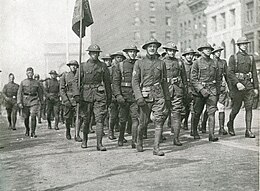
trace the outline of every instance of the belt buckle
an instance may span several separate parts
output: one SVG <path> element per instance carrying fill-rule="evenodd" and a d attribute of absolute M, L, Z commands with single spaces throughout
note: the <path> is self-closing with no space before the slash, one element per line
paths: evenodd
<path fill-rule="evenodd" d="M 17 98 L 15 97 L 17 96 L 12 96 L 13 99 Z"/>

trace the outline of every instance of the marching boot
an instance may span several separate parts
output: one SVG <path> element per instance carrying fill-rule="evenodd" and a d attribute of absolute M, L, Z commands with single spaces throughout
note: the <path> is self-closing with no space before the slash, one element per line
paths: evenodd
<path fill-rule="evenodd" d="M 38 136 L 35 134 L 36 126 L 36 116 L 32 117 L 31 118 L 31 136 L 32 138 L 36 138 Z"/>
<path fill-rule="evenodd" d="M 202 133 L 206 133 L 206 126 L 208 118 L 208 114 L 206 110 L 203 115 L 203 118 L 201 126 L 201 131 Z"/>
<path fill-rule="evenodd" d="M 105 151 L 107 150 L 106 147 L 105 148 L 102 144 L 103 129 L 103 125 L 102 123 L 98 123 L 97 121 L 96 125 L 96 129 L 97 143 L 97 150 L 100 151 Z"/>
<path fill-rule="evenodd" d="M 12 114 L 11 120 L 12 118 L 12 130 L 16 130 L 16 124 L 17 118 L 17 114 L 18 113 L 14 112 Z"/>
<path fill-rule="evenodd" d="M 224 128 L 225 114 L 224 112 L 219 112 L 219 135 L 227 135 L 228 134 L 226 130 Z"/>
<path fill-rule="evenodd" d="M 143 152 L 143 129 L 140 125 L 140 123 L 137 129 L 137 145 L 136 146 L 137 152 Z"/>
<path fill-rule="evenodd" d="M 215 127 L 215 114 L 212 114 L 208 116 L 208 120 L 209 132 L 209 141 L 215 142 L 218 141 L 218 137 L 215 137 L 214 133 Z"/>
<path fill-rule="evenodd" d="M 234 121 L 228 121 L 227 126 L 228 128 L 228 132 L 231 136 L 235 136 L 234 128 L 233 125 Z"/>
<path fill-rule="evenodd" d="M 113 140 L 117 138 L 114 136 L 114 132 L 115 122 L 114 121 L 109 119 L 109 134 L 108 138 L 111 140 Z"/>
<path fill-rule="evenodd" d="M 183 128 L 184 130 L 188 130 L 188 117 L 189 119 L 190 110 L 187 110 L 185 115 L 184 118 Z"/>
<path fill-rule="evenodd" d="M 25 136 L 29 136 L 30 129 L 29 126 L 29 118 L 25 118 L 24 121 L 25 127 L 26 129 Z"/>
<path fill-rule="evenodd" d="M 9 109 L 7 111 L 7 117 L 9 125 L 9 128 L 12 129 L 12 124 L 11 113 Z"/>
<path fill-rule="evenodd" d="M 58 130 L 59 130 L 58 124 L 59 122 L 59 117 L 55 117 L 55 128 L 53 129 Z"/>
<path fill-rule="evenodd" d="M 70 119 L 66 119 L 65 123 L 66 129 L 66 138 L 69 140 L 71 140 L 70 127 L 71 123 Z"/>
<path fill-rule="evenodd" d="M 200 139 L 200 137 L 198 133 L 197 127 L 200 119 L 200 116 L 199 116 L 195 114 L 194 113 L 192 126 L 194 139 Z"/>
<path fill-rule="evenodd" d="M 132 120 L 133 119 L 129 118 L 127 124 L 126 132 L 130 135 L 131 135 L 132 129 Z"/>
<path fill-rule="evenodd" d="M 164 156 L 164 152 L 160 151 L 159 146 L 161 134 L 162 130 L 161 127 L 157 127 L 156 125 L 155 132 L 155 141 L 153 151 L 153 155 L 162 156 Z"/>
<path fill-rule="evenodd" d="M 194 136 L 193 130 L 194 122 L 194 113 L 192 113 L 191 116 L 191 129 L 190 136 Z"/>
<path fill-rule="evenodd" d="M 173 144 L 178 146 L 182 146 L 182 143 L 180 143 L 179 138 L 180 131 L 181 125 L 181 114 L 177 112 L 173 112 L 175 113 L 172 113 L 172 120 L 173 124 L 174 134 Z"/>
<path fill-rule="evenodd" d="M 246 110 L 246 126 L 245 137 L 248 138 L 255 138 L 255 136 L 251 131 L 252 114 L 252 110 L 250 111 Z"/>
<path fill-rule="evenodd" d="M 48 123 L 48 129 L 52 129 L 51 121 L 48 117 L 47 121 Z"/>
<path fill-rule="evenodd" d="M 123 146 L 124 140 L 124 136 L 126 124 L 126 122 L 120 122 L 119 129 L 119 133 L 120 131 L 118 141 L 118 146 Z"/>
<path fill-rule="evenodd" d="M 132 123 L 132 132 L 131 130 L 132 136 L 132 144 L 131 145 L 133 149 L 136 148 L 137 140 L 137 134 L 138 124 L 138 120 L 133 120 Z"/>
<path fill-rule="evenodd" d="M 89 133 L 84 133 L 83 131 L 83 138 L 81 146 L 81 148 L 87 148 L 88 134 Z"/>
<path fill-rule="evenodd" d="M 143 131 L 143 139 L 147 139 L 148 138 L 147 135 L 148 124 L 144 126 Z"/>

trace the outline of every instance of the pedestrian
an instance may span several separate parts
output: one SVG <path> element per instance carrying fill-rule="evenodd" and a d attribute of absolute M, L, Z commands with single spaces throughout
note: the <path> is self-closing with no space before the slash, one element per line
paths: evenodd
<path fill-rule="evenodd" d="M 229 83 L 230 95 L 232 102 L 232 107 L 231 112 L 229 116 L 229 120 L 227 124 L 229 134 L 232 136 L 235 136 L 234 125 L 234 121 L 243 103 L 244 103 L 245 111 L 246 113 L 245 118 L 246 126 L 245 137 L 250 138 L 255 138 L 255 135 L 251 132 L 252 114 L 252 109 L 254 97 L 258 95 L 259 85 L 257 75 L 256 64 L 253 55 L 249 55 L 247 52 L 249 42 L 246 37 L 242 37 L 237 40 L 237 45 L 239 49 L 236 54 L 230 56 L 229 60 L 228 69 L 228 79 Z"/>
<path fill-rule="evenodd" d="M 160 140 L 164 121 L 168 113 L 167 110 L 170 106 L 170 96 L 167 82 L 166 67 L 165 63 L 157 57 L 157 50 L 162 44 L 152 37 L 142 47 L 146 52 L 146 56 L 141 59 L 136 61 L 133 71 L 132 84 L 135 97 L 137 103 L 140 108 L 140 123 L 138 127 L 137 144 L 136 148 L 138 152 L 143 152 L 143 128 L 148 125 L 149 118 L 152 111 L 153 120 L 155 125 L 155 137 L 153 155 L 164 156 L 164 152 L 159 149 Z"/>
<path fill-rule="evenodd" d="M 136 61 L 136 56 L 139 51 L 135 45 L 131 45 L 122 50 L 126 53 L 126 54 L 128 58 L 122 61 L 117 64 L 114 71 L 113 82 L 113 92 L 116 98 L 117 102 L 119 106 L 119 131 L 118 146 L 123 146 L 124 140 L 124 136 L 125 132 L 126 124 L 128 122 L 129 114 L 131 117 L 132 125 L 131 130 L 132 128 L 132 148 L 136 148 L 137 138 L 137 129 L 139 124 L 138 113 L 138 106 L 134 97 L 134 93 L 132 87 L 132 76 L 134 65 Z"/>
<path fill-rule="evenodd" d="M 66 137 L 69 141 L 71 138 L 71 134 L 70 130 L 75 118 L 76 114 L 76 102 L 73 96 L 73 83 L 76 73 L 77 69 L 79 65 L 77 61 L 75 60 L 71 60 L 67 65 L 70 69 L 70 71 L 68 72 L 64 72 L 60 79 L 60 94 L 64 108 L 64 115 L 66 130 Z M 80 129 L 78 128 L 75 135 L 74 139 L 78 142 L 82 142 L 82 140 L 80 136 Z"/>
<path fill-rule="evenodd" d="M 166 65 L 167 73 L 167 81 L 168 83 L 171 100 L 170 114 L 171 124 L 171 129 L 172 129 L 174 133 L 173 144 L 179 146 L 183 144 L 179 141 L 179 137 L 181 125 L 181 113 L 183 109 L 183 98 L 187 91 L 187 80 L 185 68 L 183 62 L 175 56 L 178 50 L 176 45 L 172 42 L 168 42 L 163 48 L 166 52 L 166 56 L 163 59 Z"/>
<path fill-rule="evenodd" d="M 101 51 L 99 45 L 93 44 L 88 47 L 87 52 L 88 50 L 90 58 L 79 66 L 81 68 L 77 72 L 74 79 L 73 84 L 73 94 L 75 99 L 77 103 L 80 103 L 80 114 L 83 118 L 84 122 L 83 131 L 83 140 L 81 146 L 83 148 L 87 148 L 87 143 L 89 130 L 89 126 L 91 121 L 93 110 L 95 115 L 96 121 L 97 150 L 106 151 L 106 147 L 104 147 L 102 143 L 103 133 L 103 128 L 105 117 L 107 113 L 107 109 L 111 102 L 111 84 L 110 80 L 109 71 L 105 63 L 101 62 L 99 59 L 99 55 Z M 78 86 L 78 81 L 80 78 L 80 86 Z M 78 75 L 80 70 L 80 76 Z"/>
<path fill-rule="evenodd" d="M 193 133 L 194 139 L 200 139 L 197 129 L 201 114 L 205 104 L 207 111 L 208 115 L 209 137 L 209 141 L 218 141 L 218 137 L 214 136 L 215 122 L 215 113 L 217 110 L 217 104 L 219 92 L 220 84 L 220 76 L 218 72 L 217 64 L 210 57 L 213 50 L 212 46 L 209 44 L 205 44 L 197 49 L 201 52 L 201 56 L 193 63 L 191 71 L 191 82 L 194 89 L 193 93 L 194 103 L 194 110 L 193 129 Z"/>
<path fill-rule="evenodd" d="M 29 123 L 29 119 L 31 115 L 31 137 L 36 139 L 37 135 L 35 134 L 36 126 L 36 117 L 39 111 L 39 107 L 40 101 L 41 103 L 43 99 L 43 95 L 42 88 L 39 82 L 34 79 L 33 80 L 34 71 L 32 67 L 28 67 L 26 71 L 27 79 L 23 80 L 20 85 L 18 91 L 17 96 L 17 100 L 18 106 L 22 109 L 22 113 L 24 120 L 25 127 L 26 129 L 25 136 L 29 136 L 30 132 Z"/>
<path fill-rule="evenodd" d="M 52 129 L 51 120 L 52 114 L 54 117 L 55 125 L 55 130 L 59 130 L 58 124 L 59 122 L 60 103 L 60 98 L 59 91 L 60 87 L 59 86 L 59 82 L 57 79 L 58 74 L 57 73 L 55 70 L 51 70 L 49 73 L 51 77 L 51 78 L 47 80 L 45 84 L 47 86 L 45 87 L 47 102 L 47 116 L 48 128 L 51 129 Z"/>
<path fill-rule="evenodd" d="M 9 83 L 5 84 L 3 89 L 2 92 L 3 97 L 4 97 L 7 114 L 7 118 L 9 123 L 9 128 L 13 130 L 16 130 L 17 113 L 18 109 L 17 100 L 17 91 L 18 93 L 19 86 L 18 84 L 14 82 L 15 78 L 14 74 L 10 72 L 9 77 Z"/>

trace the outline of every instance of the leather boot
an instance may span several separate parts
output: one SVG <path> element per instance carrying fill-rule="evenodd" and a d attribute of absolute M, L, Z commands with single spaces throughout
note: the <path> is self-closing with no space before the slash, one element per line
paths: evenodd
<path fill-rule="evenodd" d="M 137 140 L 137 136 L 138 124 L 138 120 L 133 120 L 132 123 L 132 132 L 131 130 L 132 136 L 132 144 L 131 145 L 133 149 L 136 148 Z"/>
<path fill-rule="evenodd" d="M 172 126 L 171 115 L 171 110 L 168 115 L 168 120 L 167 125 L 170 130 L 171 128 L 171 133 L 174 133 Z"/>
<path fill-rule="evenodd" d="M 66 131 L 66 138 L 69 140 L 71 140 L 70 127 L 71 123 L 70 119 L 66 119 L 65 121 Z"/>
<path fill-rule="evenodd" d="M 194 122 L 194 114 L 192 112 L 191 117 L 191 129 L 190 136 L 194 136 L 193 130 Z"/>
<path fill-rule="evenodd" d="M 126 122 L 120 122 L 119 129 L 119 133 L 120 131 L 118 141 L 118 146 L 123 146 L 124 140 L 124 135 L 126 126 Z"/>
<path fill-rule="evenodd" d="M 215 114 L 212 114 L 208 116 L 208 120 L 209 132 L 209 141 L 216 142 L 214 141 L 218 141 L 218 136 L 217 138 L 214 134 L 215 126 Z"/>
<path fill-rule="evenodd" d="M 114 135 L 114 128 L 115 124 L 114 121 L 110 120 L 109 120 L 109 134 L 108 138 L 111 140 L 117 139 L 116 138 Z"/>
<path fill-rule="evenodd" d="M 51 120 L 49 119 L 47 119 L 48 125 L 48 129 L 52 129 Z"/>
<path fill-rule="evenodd" d="M 225 114 L 224 112 L 219 112 L 219 135 L 227 135 L 227 132 L 224 128 Z"/>
<path fill-rule="evenodd" d="M 81 146 L 81 148 L 87 148 L 88 134 L 89 133 L 83 133 L 83 138 Z"/>
<path fill-rule="evenodd" d="M 147 135 L 148 124 L 144 126 L 143 131 L 143 139 L 147 139 L 148 138 Z"/>
<path fill-rule="evenodd" d="M 183 128 L 184 130 L 188 130 L 188 117 L 189 119 L 190 110 L 187 110 L 185 115 L 184 118 Z"/>
<path fill-rule="evenodd" d="M 180 131 L 181 125 L 181 114 L 177 112 L 173 112 L 175 113 L 172 113 L 172 121 L 174 132 L 173 144 L 178 146 L 182 146 L 182 143 L 180 143 L 179 138 Z"/>
<path fill-rule="evenodd" d="M 235 136 L 234 128 L 233 125 L 234 121 L 228 121 L 227 126 L 228 128 L 228 132 L 231 136 Z"/>
<path fill-rule="evenodd" d="M 162 133 L 162 129 L 158 124 L 155 129 L 155 141 L 153 151 L 153 155 L 162 156 L 164 156 L 164 152 L 160 151 L 159 147 L 161 134 Z"/>
<path fill-rule="evenodd" d="M 31 136 L 32 138 L 36 138 L 38 136 L 35 134 L 36 126 L 36 116 L 32 117 L 31 118 Z"/>
<path fill-rule="evenodd" d="M 141 125 L 139 124 L 137 131 L 137 144 L 136 148 L 138 152 L 143 152 L 143 129 Z"/>
<path fill-rule="evenodd" d="M 208 118 L 208 114 L 206 110 L 203 115 L 203 118 L 201 126 L 201 131 L 202 133 L 206 133 L 206 126 Z"/>
<path fill-rule="evenodd" d="M 24 121 L 25 127 L 26 129 L 25 136 L 29 136 L 30 131 L 29 124 L 29 118 L 25 118 Z"/>
<path fill-rule="evenodd" d="M 195 114 L 194 113 L 192 126 L 194 139 L 200 139 L 200 137 L 198 133 L 197 127 L 200 119 L 200 116 Z"/>
<path fill-rule="evenodd" d="M 251 131 L 252 114 L 252 110 L 246 110 L 246 126 L 245 137 L 248 138 L 255 138 L 255 136 Z"/>
<path fill-rule="evenodd" d="M 98 122 L 96 124 L 96 128 L 97 144 L 97 150 L 100 151 L 106 151 L 107 149 L 102 145 L 103 129 L 103 124 Z"/>
<path fill-rule="evenodd" d="M 55 128 L 53 129 L 58 130 L 59 130 L 58 124 L 59 122 L 59 117 L 55 117 Z"/>

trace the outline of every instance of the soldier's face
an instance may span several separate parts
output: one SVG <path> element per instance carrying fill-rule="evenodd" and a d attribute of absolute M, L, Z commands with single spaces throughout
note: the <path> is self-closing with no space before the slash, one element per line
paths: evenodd
<path fill-rule="evenodd" d="M 210 48 L 203 48 L 202 50 L 202 54 L 203 52 L 206 56 L 210 56 L 212 51 Z"/>
<path fill-rule="evenodd" d="M 185 59 L 188 61 L 192 61 L 194 56 L 194 55 L 190 53 L 185 55 Z"/>
<path fill-rule="evenodd" d="M 248 44 L 246 43 L 242 43 L 244 44 L 239 44 L 239 49 L 244 50 L 242 51 L 246 51 L 248 46 Z"/>
<path fill-rule="evenodd" d="M 147 54 L 151 56 L 155 55 L 157 52 L 158 46 L 155 44 L 150 44 L 148 45 L 146 51 L 147 49 Z"/>
<path fill-rule="evenodd" d="M 97 60 L 99 56 L 100 53 L 98 52 L 89 52 L 89 55 L 92 60 Z"/>
<path fill-rule="evenodd" d="M 77 66 L 75 65 L 71 65 L 69 66 L 71 71 L 74 72 L 77 70 Z"/>
<path fill-rule="evenodd" d="M 130 59 L 135 59 L 137 55 L 137 51 L 133 50 L 129 50 L 128 52 L 127 50 L 127 55 L 128 55 Z"/>
<path fill-rule="evenodd" d="M 175 57 L 176 51 L 172 49 L 166 49 L 166 51 L 169 57 Z"/>
<path fill-rule="evenodd" d="M 221 55 L 221 51 L 218 51 L 214 53 L 215 57 L 220 58 Z"/>
<path fill-rule="evenodd" d="M 34 72 L 30 70 L 31 71 L 27 71 L 26 74 L 29 79 L 32 79 L 34 74 Z"/>
<path fill-rule="evenodd" d="M 15 78 L 14 75 L 10 75 L 9 77 L 9 81 L 12 82 L 13 82 Z"/>
<path fill-rule="evenodd" d="M 103 59 L 104 62 L 109 68 L 111 65 L 112 60 L 110 59 Z"/>
<path fill-rule="evenodd" d="M 122 56 L 118 55 L 116 57 L 115 55 L 115 60 L 118 62 L 122 62 L 124 58 Z"/>
<path fill-rule="evenodd" d="M 57 75 L 55 74 L 50 74 L 51 78 L 53 79 L 57 78 Z"/>

